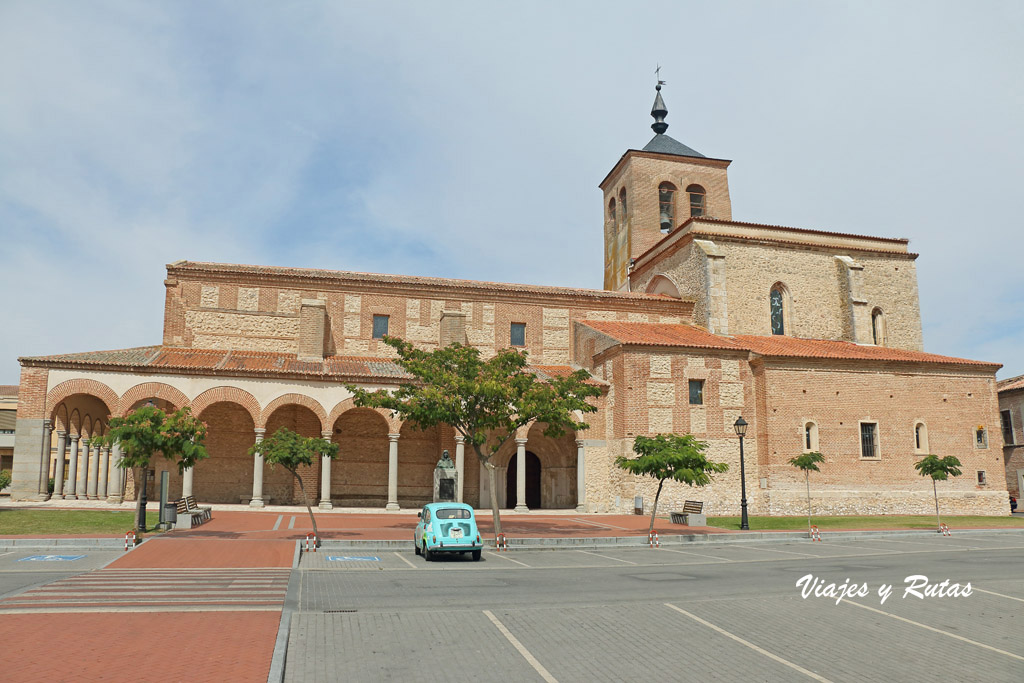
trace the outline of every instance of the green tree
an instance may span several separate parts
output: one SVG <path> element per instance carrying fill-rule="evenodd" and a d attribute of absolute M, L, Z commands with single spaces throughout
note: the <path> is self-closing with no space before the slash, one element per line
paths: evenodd
<path fill-rule="evenodd" d="M 819 452 L 813 451 L 804 453 L 789 460 L 789 464 L 803 471 L 805 475 L 805 482 L 807 490 L 808 512 L 808 529 L 810 534 L 811 522 L 811 500 L 809 490 L 809 471 L 820 471 L 818 464 L 824 461 L 824 456 Z"/>
<path fill-rule="evenodd" d="M 930 453 L 914 465 L 921 476 L 927 476 L 932 477 L 937 523 L 941 527 L 937 494 L 936 482 L 940 480 L 946 481 L 950 476 L 955 477 L 962 475 L 960 460 L 953 456 L 947 456 L 942 458 Z"/>
<path fill-rule="evenodd" d="M 11 482 L 11 470 L 0 470 L 0 490 L 7 488 Z"/>
<path fill-rule="evenodd" d="M 670 479 L 684 483 L 692 487 L 703 487 L 712 481 L 711 473 L 724 473 L 729 469 L 728 464 L 709 461 L 705 454 L 708 444 L 698 440 L 693 435 L 659 434 L 654 437 L 637 436 L 632 449 L 639 457 L 631 459 L 621 455 L 614 460 L 617 466 L 633 474 L 654 477 L 659 483 L 652 510 L 649 533 L 653 532 L 653 528 L 659 499 L 665 480 Z"/>
<path fill-rule="evenodd" d="M 135 529 L 138 533 L 146 530 L 139 525 L 142 502 L 141 487 L 146 485 L 145 473 L 154 455 L 158 453 L 175 462 L 180 474 L 208 456 L 203 443 L 207 434 L 206 425 L 192 414 L 188 406 L 169 414 L 150 404 L 136 409 L 124 417 L 112 417 L 106 435 L 93 437 L 91 444 L 108 446 L 119 445 L 122 455 L 118 465 L 124 469 L 133 469 L 135 473 L 137 505 L 135 519 Z"/>
<path fill-rule="evenodd" d="M 299 467 L 312 465 L 316 459 L 326 455 L 332 459 L 337 457 L 339 449 L 338 445 L 326 439 L 315 437 L 304 437 L 285 427 L 281 427 L 272 435 L 253 445 L 248 451 L 251 456 L 257 453 L 263 456 L 264 462 L 272 467 L 279 465 L 291 472 L 297 481 L 310 517 L 314 533 L 317 539 L 317 545 L 320 546 L 320 539 L 314 515 L 305 490 L 303 481 L 298 472 Z"/>
<path fill-rule="evenodd" d="M 556 438 L 571 430 L 580 431 L 590 426 L 574 418 L 574 412 L 589 413 L 597 409 L 587 400 L 600 394 L 598 387 L 588 383 L 590 376 L 584 369 L 542 382 L 527 368 L 527 353 L 505 348 L 485 361 L 477 348 L 456 344 L 430 351 L 420 350 L 400 338 L 385 336 L 383 341 L 398 352 L 396 363 L 412 377 L 392 392 L 386 390 L 368 391 L 349 385 L 357 406 L 389 409 L 422 429 L 445 423 L 463 437 L 487 472 L 491 495 L 491 505 L 496 535 L 501 533 L 495 468 L 491 460 L 501 447 L 516 435 L 516 430 L 534 422 L 545 423 L 544 435 Z"/>

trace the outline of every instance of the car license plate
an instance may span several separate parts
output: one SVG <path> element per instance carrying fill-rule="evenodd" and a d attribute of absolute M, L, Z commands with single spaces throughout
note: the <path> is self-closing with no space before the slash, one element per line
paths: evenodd
<path fill-rule="evenodd" d="M 463 538 L 463 533 L 462 529 L 458 528 L 453 528 L 450 532 L 450 538 Z"/>

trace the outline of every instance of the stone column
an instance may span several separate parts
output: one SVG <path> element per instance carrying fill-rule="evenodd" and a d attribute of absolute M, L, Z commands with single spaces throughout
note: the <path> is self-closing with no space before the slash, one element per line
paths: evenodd
<path fill-rule="evenodd" d="M 465 438 L 460 435 L 455 436 L 456 448 L 456 456 L 455 461 L 457 476 L 457 502 L 464 502 L 463 496 L 464 484 L 464 470 L 465 448 Z"/>
<path fill-rule="evenodd" d="M 520 512 L 527 512 L 529 509 L 526 504 L 526 453 L 525 449 L 528 440 L 517 438 L 515 441 L 517 445 L 517 463 L 516 500 L 515 511 Z"/>
<path fill-rule="evenodd" d="M 61 496 L 65 499 L 77 499 L 76 488 L 80 434 L 71 434 L 71 450 L 69 464 L 68 480 L 66 484 L 67 491 Z"/>
<path fill-rule="evenodd" d="M 328 510 L 333 509 L 333 505 L 331 501 L 331 458 L 327 455 L 323 455 L 321 463 L 321 493 L 319 505 L 319 509 Z M 330 442 L 333 435 L 331 431 L 324 430 L 321 437 Z"/>
<path fill-rule="evenodd" d="M 97 500 L 98 495 L 99 464 L 101 449 L 98 444 L 93 447 L 93 454 L 90 460 L 90 465 L 87 482 L 87 495 L 90 500 Z"/>
<path fill-rule="evenodd" d="M 109 472 L 110 446 L 104 446 L 101 451 L 97 496 L 98 499 L 106 499 L 108 495 L 108 489 L 110 470 Z"/>
<path fill-rule="evenodd" d="M 193 483 L 194 467 L 189 467 L 183 471 L 182 491 L 181 496 L 183 498 L 193 495 Z"/>
<path fill-rule="evenodd" d="M 54 499 L 59 499 L 63 498 L 64 476 L 64 464 L 67 453 L 67 432 L 59 429 L 56 434 L 58 435 L 57 456 L 54 473 L 54 489 L 52 494 Z"/>
<path fill-rule="evenodd" d="M 577 511 L 582 512 L 586 512 L 586 506 L 585 447 L 583 440 L 576 440 L 577 450 Z"/>
<path fill-rule="evenodd" d="M 38 496 L 40 500 L 45 500 L 49 497 L 48 484 L 49 462 L 52 445 L 52 421 L 48 419 L 43 419 L 43 435 L 40 456 L 40 473 L 38 485 Z"/>
<path fill-rule="evenodd" d="M 253 507 L 261 508 L 264 507 L 263 494 L 263 478 L 264 460 L 262 454 L 256 453 L 254 457 L 253 484 L 253 493 L 249 505 Z M 255 441 L 257 444 L 262 442 L 265 432 L 265 428 L 257 428 L 255 431 Z"/>
<path fill-rule="evenodd" d="M 81 440 L 81 461 L 78 468 L 78 475 L 75 485 L 76 499 L 87 499 L 88 472 L 90 448 L 89 447 L 89 439 L 83 437 Z"/>
<path fill-rule="evenodd" d="M 388 498 L 386 506 L 386 510 L 400 510 L 397 498 L 398 478 L 398 444 L 399 434 L 388 434 L 389 444 Z"/>
<path fill-rule="evenodd" d="M 120 504 L 123 500 L 124 478 L 124 470 L 119 466 L 122 458 L 121 448 L 119 444 L 115 443 L 112 449 L 112 454 L 110 468 L 112 475 L 112 490 L 109 490 L 107 501 L 109 503 Z"/>

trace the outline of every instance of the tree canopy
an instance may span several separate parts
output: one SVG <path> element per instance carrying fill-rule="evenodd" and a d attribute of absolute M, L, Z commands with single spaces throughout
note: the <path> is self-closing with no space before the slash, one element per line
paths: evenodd
<path fill-rule="evenodd" d="M 808 526 L 810 534 L 811 520 L 811 502 L 809 488 L 809 475 L 810 471 L 814 471 L 819 472 L 818 463 L 824 462 L 824 457 L 820 452 L 814 451 L 810 451 L 794 457 L 789 460 L 789 464 L 804 472 L 805 476 L 805 483 L 807 491 L 808 509 Z"/>
<path fill-rule="evenodd" d="M 921 476 L 931 478 L 933 482 L 933 491 L 937 521 L 941 531 L 941 522 L 938 503 L 936 481 L 946 481 L 949 477 L 956 477 L 962 475 L 961 462 L 954 456 L 946 456 L 940 459 L 937 455 L 929 454 L 924 457 L 914 465 Z"/>
<path fill-rule="evenodd" d="M 596 407 L 588 400 L 600 394 L 600 389 L 589 381 L 591 376 L 584 370 L 542 380 L 529 370 L 527 352 L 510 349 L 500 350 L 492 357 L 484 359 L 477 348 L 456 343 L 426 352 L 397 337 L 384 336 L 384 342 L 396 350 L 398 358 L 394 361 L 411 376 L 394 390 L 368 391 L 348 384 L 357 406 L 388 409 L 423 429 L 442 424 L 450 425 L 473 450 L 487 471 L 496 533 L 501 532 L 496 493 L 496 476 L 491 459 L 508 440 L 514 438 L 518 430 L 533 423 L 544 423 L 544 435 L 556 438 L 565 434 L 567 430 L 581 431 L 589 426 L 575 416 L 595 411 Z"/>
<path fill-rule="evenodd" d="M 692 487 L 702 487 L 712 482 L 712 474 L 726 472 L 729 467 L 727 463 L 718 463 L 708 460 L 705 454 L 709 444 L 698 440 L 693 435 L 659 434 L 653 437 L 639 436 L 634 440 L 633 451 L 639 456 L 631 459 L 624 456 L 617 457 L 615 462 L 617 466 L 635 475 L 649 476 L 659 481 L 652 512 L 649 532 L 653 531 L 653 527 L 658 503 L 664 482 L 669 479 L 684 483 Z"/>

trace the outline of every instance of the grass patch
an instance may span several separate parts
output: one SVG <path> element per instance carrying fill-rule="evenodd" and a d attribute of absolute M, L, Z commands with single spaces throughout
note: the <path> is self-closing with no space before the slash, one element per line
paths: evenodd
<path fill-rule="evenodd" d="M 846 530 L 873 529 L 937 529 L 936 517 L 927 515 L 913 516 L 908 515 L 902 516 L 885 515 L 881 516 L 814 516 L 811 521 L 821 529 Z M 944 515 L 940 518 L 952 529 L 981 528 L 1024 528 L 1024 517 L 998 516 L 948 516 Z M 771 517 L 749 516 L 749 530 L 807 530 L 807 517 Z M 708 517 L 708 525 L 715 527 L 739 531 L 741 520 L 739 516 Z"/>
<path fill-rule="evenodd" d="M 110 535 L 122 535 L 133 528 L 135 511 L 73 510 L 5 509 L 0 509 L 0 535 L 54 535 L 65 534 L 78 535 L 87 534 Z M 159 513 L 155 511 L 147 511 L 146 519 L 148 528 L 152 529 L 159 522 Z"/>

